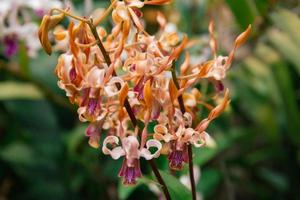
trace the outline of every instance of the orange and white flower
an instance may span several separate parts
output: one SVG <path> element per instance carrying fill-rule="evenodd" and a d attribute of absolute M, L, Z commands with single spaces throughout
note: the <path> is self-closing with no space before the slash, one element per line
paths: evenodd
<path fill-rule="evenodd" d="M 121 146 L 118 146 L 120 142 L 119 138 L 115 136 L 108 136 L 104 139 L 102 150 L 105 155 L 110 155 L 114 160 L 118 159 L 124 155 L 125 158 L 118 176 L 123 177 L 123 183 L 127 185 L 136 184 L 136 178 L 141 177 L 140 165 L 139 161 L 140 157 L 146 158 L 144 159 L 149 160 L 159 157 L 162 146 L 160 142 L 154 139 L 151 139 L 146 142 L 146 148 L 140 146 L 138 141 L 136 137 L 131 135 L 121 139 Z M 157 150 L 152 154 L 149 149 L 154 147 Z M 109 145 L 115 146 L 111 149 L 107 146 Z"/>

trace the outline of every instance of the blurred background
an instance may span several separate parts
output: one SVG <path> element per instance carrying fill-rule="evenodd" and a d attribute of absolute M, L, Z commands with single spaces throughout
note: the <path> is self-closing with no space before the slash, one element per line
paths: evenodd
<path fill-rule="evenodd" d="M 219 52 L 226 56 L 232 48 L 235 37 L 251 23 L 253 28 L 252 34 L 246 45 L 239 50 L 233 65 L 224 84 L 230 88 L 232 100 L 226 112 L 209 127 L 208 132 L 216 139 L 218 146 L 214 149 L 195 149 L 195 168 L 200 174 L 197 183 L 197 191 L 200 199 L 218 199 L 223 200 L 250 199 L 299 199 L 300 177 L 300 78 L 300 2 L 295 0 L 175 0 L 171 5 L 156 7 L 146 6 L 143 10 L 148 32 L 153 33 L 159 28 L 155 18 L 157 10 L 164 13 L 170 22 L 170 26 L 188 34 L 190 38 L 200 39 L 200 44 L 192 50 L 192 59 L 197 60 L 210 56 L 207 27 L 210 19 L 215 20 Z M 135 187 L 123 187 L 117 176 L 121 163 L 103 155 L 99 150 L 90 147 L 84 134 L 87 124 L 79 122 L 75 107 L 70 104 L 64 94 L 57 86 L 57 80 L 53 72 L 57 61 L 58 53 L 48 57 L 40 48 L 37 38 L 36 31 L 42 15 L 53 6 L 63 7 L 65 2 L 50 0 L 37 1 L 0 0 L 0 200 L 11 199 L 139 199 L 149 200 L 157 198 L 149 167 L 142 160 L 142 170 L 145 175 Z M 75 0 L 70 2 L 78 14 L 85 15 L 95 8 L 108 6 L 109 2 L 104 0 L 86 1 Z M 173 193 L 183 185 L 164 172 L 165 178 Z M 160 157 L 156 162 L 161 170 L 167 169 L 166 158 Z M 184 194 L 188 189 L 181 191 L 177 199 L 188 199 Z M 176 175 L 184 180 L 187 169 Z M 104 24 L 107 28 L 111 27 L 111 20 L 107 19 Z"/>

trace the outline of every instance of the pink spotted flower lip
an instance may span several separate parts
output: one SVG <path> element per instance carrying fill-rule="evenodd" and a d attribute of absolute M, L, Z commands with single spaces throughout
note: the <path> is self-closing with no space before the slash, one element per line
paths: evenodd
<path fill-rule="evenodd" d="M 119 145 L 120 141 L 119 137 L 113 136 L 108 136 L 104 139 L 102 150 L 104 154 L 109 155 L 114 159 L 118 159 L 124 156 L 123 164 L 119 173 L 119 176 L 124 178 L 123 179 L 124 184 L 135 184 L 137 178 L 141 177 L 140 166 L 140 162 L 139 160 L 141 156 L 147 160 L 159 157 L 162 146 L 160 142 L 154 139 L 151 139 L 146 142 L 146 148 L 142 147 L 139 147 L 140 145 L 136 137 L 132 135 L 122 138 L 121 140 L 121 145 Z M 153 147 L 157 149 L 154 153 L 151 153 L 149 149 Z M 113 146 L 113 148 L 109 149 L 108 145 Z"/>

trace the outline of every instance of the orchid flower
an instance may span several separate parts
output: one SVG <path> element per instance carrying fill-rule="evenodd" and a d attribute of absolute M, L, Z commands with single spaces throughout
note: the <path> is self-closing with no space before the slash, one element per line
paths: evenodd
<path fill-rule="evenodd" d="M 191 115 L 186 112 L 183 117 L 181 113 L 177 108 L 175 114 L 175 120 L 171 123 L 174 123 L 173 130 L 169 130 L 166 125 L 160 124 L 156 125 L 154 129 L 154 133 L 153 137 L 158 140 L 162 140 L 165 142 L 170 144 L 170 151 L 168 156 L 170 168 L 177 170 L 181 170 L 183 167 L 183 162 L 188 163 L 187 144 L 192 144 L 197 147 L 203 146 L 203 139 L 207 138 L 200 137 L 200 133 L 196 131 L 192 128 L 185 128 L 191 126 Z"/>
<path fill-rule="evenodd" d="M 218 48 L 215 36 L 214 35 L 214 24 L 212 20 L 209 25 L 209 30 L 211 39 L 210 40 L 210 45 L 214 56 L 214 60 L 210 69 L 207 75 L 207 77 L 211 77 L 218 81 L 219 81 L 225 78 L 226 72 L 229 69 L 234 57 L 235 52 L 246 40 L 248 38 L 251 31 L 251 25 L 249 25 L 247 29 L 237 37 L 235 41 L 234 48 L 231 52 L 229 56 L 217 56 L 217 48 Z"/>
<path fill-rule="evenodd" d="M 222 113 L 225 109 L 229 102 L 228 97 L 229 93 L 227 90 L 224 97 L 224 99 L 221 104 L 217 106 L 210 112 L 209 116 L 201 121 L 195 129 L 191 128 L 192 122 L 192 118 L 191 114 L 187 112 L 182 115 L 181 111 L 176 108 L 175 111 L 174 119 L 168 122 L 163 123 L 159 124 L 154 127 L 154 133 L 153 137 L 158 140 L 162 140 L 166 143 L 170 143 L 170 149 L 168 153 L 169 164 L 170 168 L 177 170 L 181 170 L 183 167 L 183 163 L 188 163 L 187 145 L 191 144 L 198 148 L 204 146 L 213 147 L 217 146 L 215 142 L 205 130 L 206 130 L 210 122 Z M 167 128 L 166 124 L 170 124 Z"/>
<path fill-rule="evenodd" d="M 108 136 L 104 139 L 102 150 L 105 155 L 109 155 L 116 160 L 123 156 L 125 157 L 119 174 L 120 177 L 123 177 L 123 183 L 127 185 L 131 185 L 136 183 L 137 178 L 141 177 L 140 162 L 139 160 L 141 156 L 147 160 L 159 157 L 162 146 L 160 142 L 154 139 L 151 139 L 146 142 L 146 148 L 142 147 L 143 146 L 139 147 L 139 143 L 136 137 L 131 135 L 121 139 L 121 146 L 118 146 L 120 142 L 119 138 L 115 136 Z M 153 153 L 150 152 L 150 148 L 154 148 L 158 149 Z M 111 149 L 108 148 L 108 145 L 115 146 Z"/>
<path fill-rule="evenodd" d="M 152 0 L 147 1 L 133 0 L 125 0 L 123 1 L 118 1 L 112 15 L 113 20 L 116 24 L 123 23 L 124 28 L 123 29 L 123 33 L 125 33 L 124 37 L 127 38 L 131 22 L 133 22 L 134 26 L 140 31 L 144 28 L 143 27 L 140 21 L 139 17 L 143 16 L 142 15 L 141 11 L 137 10 L 148 4 L 149 5 L 159 5 L 163 4 L 168 3 L 171 1 L 169 0 Z"/>
<path fill-rule="evenodd" d="M 38 32 L 38 25 L 34 23 L 34 20 L 39 18 L 47 12 L 50 8 L 55 7 L 61 7 L 62 5 L 61 1 L 51 0 L 43 0 L 39 1 L 31 0 L 26 1 L 16 0 L 1 0 L 0 17 L 0 39 L 4 44 L 4 52 L 5 56 L 9 58 L 16 54 L 19 47 L 18 43 L 22 41 L 24 43 L 29 57 L 34 57 L 37 55 L 37 51 L 41 48 L 38 40 L 36 36 Z M 19 19 L 18 13 L 22 13 L 23 20 Z"/>

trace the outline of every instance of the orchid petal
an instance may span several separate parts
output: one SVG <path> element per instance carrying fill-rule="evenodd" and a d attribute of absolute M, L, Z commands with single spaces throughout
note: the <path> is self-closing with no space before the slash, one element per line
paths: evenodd
<path fill-rule="evenodd" d="M 206 118 L 204 119 L 197 125 L 196 130 L 200 132 L 205 131 L 208 126 L 210 122 L 210 120 Z"/>
<path fill-rule="evenodd" d="M 185 112 L 183 116 L 183 118 L 185 122 L 185 126 L 191 127 L 192 123 L 192 117 L 190 113 L 186 112 Z"/>
<path fill-rule="evenodd" d="M 145 83 L 143 91 L 145 103 L 148 109 L 151 109 L 152 107 L 152 102 L 153 100 L 151 88 L 151 80 L 149 80 Z"/>
<path fill-rule="evenodd" d="M 104 87 L 104 89 L 108 97 L 110 97 L 114 96 L 118 94 L 120 90 L 117 88 L 116 84 L 120 84 L 122 86 L 124 85 L 124 81 L 120 78 L 118 77 L 115 77 L 111 78 L 109 82 L 108 81 L 107 86 Z"/>
<path fill-rule="evenodd" d="M 122 145 L 124 149 L 126 155 L 126 159 L 130 160 L 135 159 L 139 159 L 139 143 L 136 137 L 131 135 L 127 137 L 122 139 Z"/>
<path fill-rule="evenodd" d="M 209 120 L 212 120 L 218 117 L 226 108 L 230 101 L 229 98 L 229 92 L 228 88 L 225 92 L 224 98 L 221 104 L 215 107 L 210 113 L 208 117 Z"/>
<path fill-rule="evenodd" d="M 191 139 L 195 132 L 195 130 L 191 128 L 186 128 L 188 129 L 184 129 L 184 134 L 181 140 L 181 141 L 186 142 L 187 142 Z"/>
<path fill-rule="evenodd" d="M 178 138 L 181 138 L 183 136 L 184 132 L 184 127 L 181 125 L 180 125 L 177 130 L 175 134 Z"/>
<path fill-rule="evenodd" d="M 115 145 L 115 144 L 118 145 L 119 143 L 119 138 L 115 136 L 107 136 L 104 141 L 103 143 L 102 152 L 106 155 L 111 155 L 112 158 L 115 159 L 115 160 L 120 158 L 120 157 L 125 155 L 125 152 L 123 148 L 119 146 L 114 148 L 111 150 L 108 148 L 107 147 L 108 144 Z"/>
<path fill-rule="evenodd" d="M 206 146 L 211 148 L 215 148 L 217 145 L 215 141 L 208 133 L 204 131 L 202 134 L 204 135 L 202 137 Z"/>
<path fill-rule="evenodd" d="M 151 140 L 148 140 L 146 144 L 146 148 L 143 148 L 140 153 L 140 156 L 145 158 L 147 160 L 151 160 L 153 158 L 157 158 L 160 154 L 160 150 L 162 149 L 162 145 L 159 141 L 154 139 L 149 139 Z M 158 149 L 155 151 L 156 152 L 152 154 L 149 150 L 151 147 L 155 147 Z"/>
<path fill-rule="evenodd" d="M 209 24 L 210 41 L 209 43 L 213 54 L 215 56 L 217 55 L 217 51 L 218 47 L 216 39 L 214 33 L 214 23 L 212 20 Z"/>
<path fill-rule="evenodd" d="M 129 14 L 125 5 L 124 6 L 124 2 L 118 2 L 116 8 L 114 9 L 112 13 L 112 17 L 113 21 L 117 24 L 124 22 L 122 21 L 126 21 L 130 20 Z"/>
<path fill-rule="evenodd" d="M 143 26 L 140 21 L 140 20 L 132 8 L 128 8 L 128 10 L 134 23 L 134 25 L 135 25 L 139 32 L 143 30 Z"/>
<path fill-rule="evenodd" d="M 173 80 L 171 79 L 169 82 L 169 93 L 171 101 L 171 103 L 175 103 L 174 102 L 177 98 L 178 89 L 177 88 Z"/>
<path fill-rule="evenodd" d="M 144 6 L 144 2 L 143 2 L 139 0 L 125 0 L 126 4 L 130 7 L 134 7 L 141 8 Z"/>
<path fill-rule="evenodd" d="M 164 14 L 158 11 L 157 14 L 156 19 L 159 24 L 162 30 L 163 29 L 164 29 L 167 23 L 166 16 L 165 18 Z"/>
<path fill-rule="evenodd" d="M 39 39 L 43 48 L 49 56 L 50 54 L 51 56 L 52 51 L 52 47 L 50 42 L 48 38 L 48 30 L 49 32 L 48 28 L 50 21 L 50 17 L 49 15 L 45 15 L 42 20 L 40 28 L 38 33 Z"/>
<path fill-rule="evenodd" d="M 99 148 L 100 144 L 99 146 L 100 136 L 93 136 L 89 138 L 89 142 L 88 142 L 91 147 L 95 148 Z"/>
<path fill-rule="evenodd" d="M 86 107 L 79 107 L 77 111 L 79 118 L 80 121 L 82 122 L 86 122 L 87 120 L 84 116 L 85 111 L 86 113 Z"/>
<path fill-rule="evenodd" d="M 94 66 L 86 75 L 86 82 L 88 86 L 94 87 L 98 88 L 96 87 L 102 87 L 104 85 L 103 80 L 104 80 L 105 70 L 103 69 L 99 69 L 98 67 Z"/>
<path fill-rule="evenodd" d="M 203 140 L 202 140 L 200 135 L 199 132 L 195 132 L 195 134 L 190 138 L 189 142 L 194 145 L 194 146 L 198 148 L 201 147 L 205 145 Z"/>
<path fill-rule="evenodd" d="M 116 160 L 120 158 L 120 157 L 125 155 L 125 152 L 123 148 L 119 146 L 120 147 L 115 147 L 111 152 L 110 154 L 112 158 Z"/>
<path fill-rule="evenodd" d="M 98 148 L 99 147 L 100 135 L 97 124 L 95 123 L 90 123 L 86 130 L 85 134 L 88 138 L 89 136 L 89 145 L 94 148 Z"/>
<path fill-rule="evenodd" d="M 237 37 L 235 41 L 234 48 L 231 52 L 230 51 L 229 57 L 225 64 L 225 68 L 228 69 L 230 66 L 234 58 L 235 52 L 247 39 L 249 37 L 252 30 L 252 29 L 251 25 L 249 25 L 246 30 Z"/>
<path fill-rule="evenodd" d="M 121 89 L 119 95 L 119 102 L 121 106 L 123 106 L 126 98 L 127 98 L 127 96 L 129 89 L 128 83 L 125 83 Z"/>
<path fill-rule="evenodd" d="M 159 124 L 154 127 L 154 132 L 156 133 L 152 136 L 157 140 L 163 140 L 167 143 L 176 138 L 174 137 L 176 136 L 174 136 L 168 132 L 167 126 L 166 128 L 164 125 Z"/>
<path fill-rule="evenodd" d="M 196 99 L 194 95 L 190 93 L 184 93 L 183 95 L 184 105 L 190 107 L 194 107 L 198 104 L 197 103 Z"/>
<path fill-rule="evenodd" d="M 157 5 L 166 4 L 171 2 L 171 0 L 147 0 L 149 1 L 145 1 L 144 4 L 149 5 Z"/>

